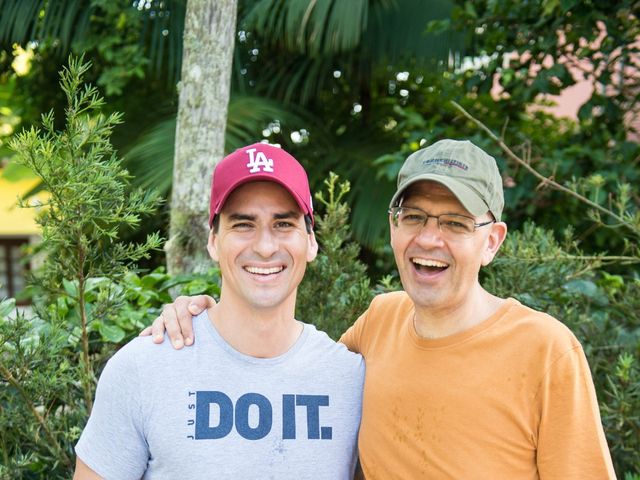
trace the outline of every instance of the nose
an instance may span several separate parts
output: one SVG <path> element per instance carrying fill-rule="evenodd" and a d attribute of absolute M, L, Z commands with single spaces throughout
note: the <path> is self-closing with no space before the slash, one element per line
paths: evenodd
<path fill-rule="evenodd" d="M 254 252 L 255 252 L 263 258 L 270 258 L 273 254 L 277 252 L 279 247 L 277 240 L 274 235 L 272 231 L 268 228 L 260 228 L 257 233 L 256 240 L 254 243 L 253 248 Z"/>
<path fill-rule="evenodd" d="M 443 245 L 442 233 L 439 228 L 438 221 L 436 217 L 429 216 L 425 224 L 416 235 L 415 240 L 420 246 L 428 248 L 433 247 L 438 247 Z"/>

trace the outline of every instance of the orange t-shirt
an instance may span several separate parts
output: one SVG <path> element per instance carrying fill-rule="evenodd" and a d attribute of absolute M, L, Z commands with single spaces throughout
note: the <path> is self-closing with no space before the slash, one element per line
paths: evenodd
<path fill-rule="evenodd" d="M 418 336 L 413 326 L 414 304 L 403 291 L 377 296 L 368 309 L 343 336 L 341 341 L 366 358 L 366 373 L 359 443 L 360 461 L 367 480 L 424 479 L 609 479 L 615 476 L 601 423 L 595 391 L 587 362 L 580 344 L 567 327 L 548 315 L 533 310 L 510 298 L 494 315 L 468 330 L 441 339 L 425 339 Z"/>

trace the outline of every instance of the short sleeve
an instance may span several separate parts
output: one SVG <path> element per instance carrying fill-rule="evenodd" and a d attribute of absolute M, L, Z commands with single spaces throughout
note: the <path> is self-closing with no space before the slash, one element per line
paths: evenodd
<path fill-rule="evenodd" d="M 134 353 L 133 344 L 128 344 L 108 361 L 98 383 L 94 405 L 88 422 L 75 448 L 77 456 L 88 466 L 102 477 L 108 480 L 140 478 L 146 469 L 148 461 L 148 446 L 144 437 L 143 417 L 139 401 L 140 387 L 135 360 L 131 354 Z"/>
<path fill-rule="evenodd" d="M 367 309 L 356 321 L 355 323 L 344 332 L 339 341 L 345 345 L 351 352 L 363 354 L 362 347 L 362 334 L 368 311 Z"/>
<path fill-rule="evenodd" d="M 554 479 L 616 479 L 601 422 L 595 390 L 586 358 L 581 347 L 577 345 L 555 361 L 543 379 L 538 394 L 539 407 L 541 412 L 537 451 L 537 462 L 541 480 Z"/>

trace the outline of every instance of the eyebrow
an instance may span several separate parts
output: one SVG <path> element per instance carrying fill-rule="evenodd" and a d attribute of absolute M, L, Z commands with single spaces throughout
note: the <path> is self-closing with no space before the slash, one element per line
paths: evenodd
<path fill-rule="evenodd" d="M 444 212 L 437 216 L 444 215 L 451 215 L 460 216 L 473 219 L 474 219 L 475 222 L 475 217 L 470 214 L 461 213 L 457 212 Z M 410 208 L 422 211 L 424 213 L 429 215 L 433 215 L 431 213 L 427 211 L 420 207 L 409 205 L 405 205 L 403 204 L 398 207 L 403 208 Z"/>
<path fill-rule="evenodd" d="M 299 212 L 294 210 L 290 210 L 288 211 L 274 214 L 273 217 L 274 220 L 278 220 L 294 218 L 298 218 L 303 215 Z M 233 213 L 229 215 L 229 220 L 236 221 L 256 221 L 257 217 L 256 215 L 245 214 L 239 213 Z"/>
<path fill-rule="evenodd" d="M 299 212 L 294 210 L 290 210 L 290 211 L 279 213 L 274 214 L 273 218 L 278 220 L 282 219 L 297 218 L 301 217 L 303 215 Z"/>
<path fill-rule="evenodd" d="M 236 213 L 234 213 L 229 215 L 229 220 L 236 221 L 240 221 L 244 220 L 251 221 L 255 221 L 256 217 L 255 215 L 242 214 Z"/>

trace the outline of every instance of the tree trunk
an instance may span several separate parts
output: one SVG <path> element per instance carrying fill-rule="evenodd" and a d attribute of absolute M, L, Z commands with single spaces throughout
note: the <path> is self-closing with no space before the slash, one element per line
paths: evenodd
<path fill-rule="evenodd" d="M 211 176 L 214 166 L 223 156 L 234 42 L 236 30 L 237 0 L 189 0 L 186 9 L 182 70 L 179 88 L 179 105 L 177 121 L 170 220 L 170 237 L 165 247 L 168 269 L 171 274 L 189 273 L 206 271 L 212 264 L 206 249 L 208 230 L 208 214 Z"/>

